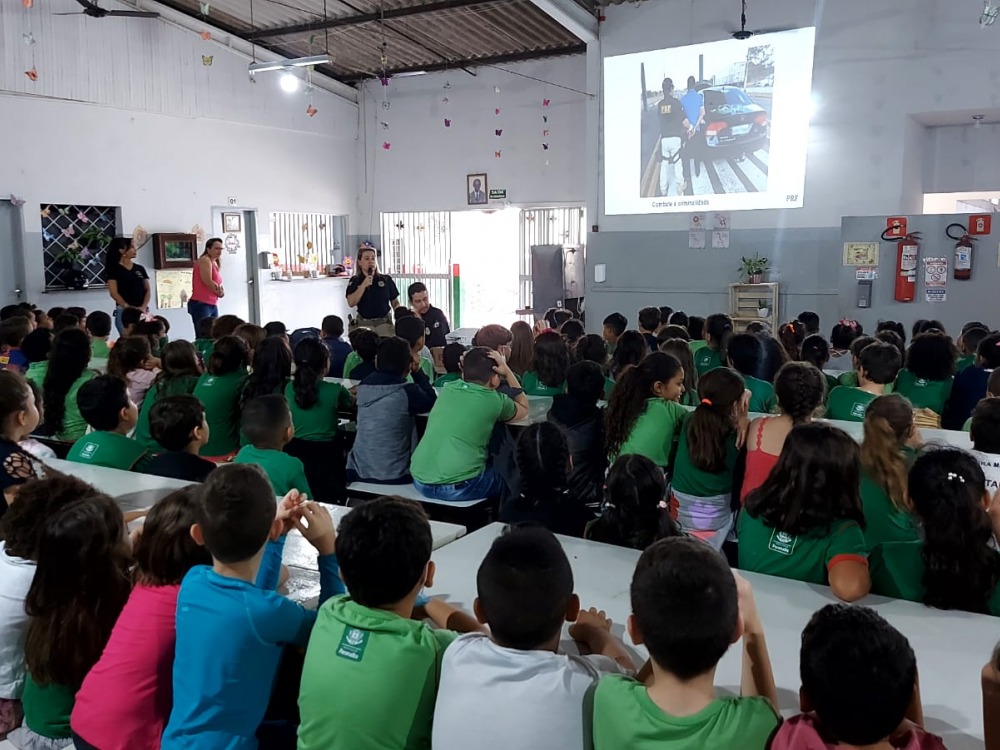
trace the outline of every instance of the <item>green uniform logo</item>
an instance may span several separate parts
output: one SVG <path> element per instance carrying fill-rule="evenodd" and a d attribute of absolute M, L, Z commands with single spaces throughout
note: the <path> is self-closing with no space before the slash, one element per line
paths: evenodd
<path fill-rule="evenodd" d="M 768 547 L 770 550 L 783 555 L 789 556 L 793 553 L 797 538 L 783 531 L 773 530 Z"/>
<path fill-rule="evenodd" d="M 89 460 L 93 458 L 99 447 L 97 443 L 87 442 L 82 448 L 80 454 L 81 458 Z"/>
<path fill-rule="evenodd" d="M 366 631 L 355 628 L 346 628 L 338 646 L 336 653 L 342 658 L 348 659 L 352 661 L 359 662 L 363 659 L 370 633 Z"/>
<path fill-rule="evenodd" d="M 855 402 L 852 406 L 851 411 L 852 416 L 862 420 L 865 416 L 867 404 L 859 402 Z"/>

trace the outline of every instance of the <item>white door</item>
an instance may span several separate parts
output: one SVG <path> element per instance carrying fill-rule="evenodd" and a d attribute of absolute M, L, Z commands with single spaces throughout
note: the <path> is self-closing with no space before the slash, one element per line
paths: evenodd
<path fill-rule="evenodd" d="M 25 301 L 26 297 L 23 257 L 23 235 L 21 227 L 21 209 L 15 206 L 8 200 L 0 200 L 0 304 L 5 305 Z"/>
<path fill-rule="evenodd" d="M 213 236 L 222 238 L 224 247 L 221 259 L 221 270 L 226 296 L 220 300 L 218 305 L 220 314 L 234 314 L 247 321 L 255 322 L 259 316 L 252 312 L 250 290 L 250 285 L 257 280 L 248 274 L 248 265 L 253 261 L 248 256 L 255 244 L 248 241 L 255 228 L 248 226 L 247 215 L 252 212 L 237 208 L 213 210 Z M 239 216 L 239 231 L 224 232 L 223 213 Z M 229 228 L 236 228 L 236 223 Z"/>

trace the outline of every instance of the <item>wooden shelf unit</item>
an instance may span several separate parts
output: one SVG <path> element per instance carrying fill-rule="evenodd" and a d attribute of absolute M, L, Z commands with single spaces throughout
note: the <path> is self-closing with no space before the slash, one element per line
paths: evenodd
<path fill-rule="evenodd" d="M 775 282 L 756 284 L 735 283 L 729 285 L 730 305 L 730 316 L 733 320 L 735 332 L 743 332 L 751 322 L 758 321 L 766 323 L 773 333 L 777 331 L 779 316 L 779 284 Z M 761 300 L 768 304 L 768 316 L 762 318 L 758 312 L 758 304 Z"/>

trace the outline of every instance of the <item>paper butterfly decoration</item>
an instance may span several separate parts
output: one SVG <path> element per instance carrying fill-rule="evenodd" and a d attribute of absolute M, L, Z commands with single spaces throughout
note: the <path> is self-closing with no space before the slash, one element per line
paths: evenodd
<path fill-rule="evenodd" d="M 24 199 L 19 198 L 13 194 L 10 194 L 9 199 L 11 203 L 14 207 L 20 207 L 24 205 L 25 201 Z"/>
<path fill-rule="evenodd" d="M 75 229 L 71 226 L 72 227 L 67 227 L 62 230 L 61 234 L 65 237 L 72 237 L 75 233 Z"/>
<path fill-rule="evenodd" d="M 543 107 L 549 107 L 551 103 L 550 99 L 543 99 Z"/>
<path fill-rule="evenodd" d="M 61 215 L 68 215 L 69 213 L 69 208 L 67 207 L 63 207 L 59 209 L 60 216 Z"/>
<path fill-rule="evenodd" d="M 306 244 L 306 248 L 309 250 L 312 250 L 314 246 L 312 241 L 308 241 Z"/>
<path fill-rule="evenodd" d="M 546 129 L 544 130 L 543 131 L 543 135 L 544 137 L 548 137 L 550 134 L 550 130 Z"/>
<path fill-rule="evenodd" d="M 447 90 L 451 88 L 451 86 L 450 81 L 446 80 L 445 84 L 443 85 L 443 89 Z"/>
<path fill-rule="evenodd" d="M 207 31 L 204 31 L 199 34 L 200 38 L 204 41 L 210 41 L 212 38 L 211 32 Z"/>
<path fill-rule="evenodd" d="M 989 4 L 989 0 L 984 0 L 984 9 L 980 18 L 980 24 L 981 28 L 985 29 L 995 23 L 1000 15 L 1000 6 L 992 6 Z"/>
<path fill-rule="evenodd" d="M 208 67 L 212 66 L 214 60 L 214 56 L 210 55 L 202 55 L 202 65 Z"/>
<path fill-rule="evenodd" d="M 210 2 L 199 2 L 200 10 L 201 15 L 208 16 L 210 12 Z"/>
<path fill-rule="evenodd" d="M 46 207 L 40 211 L 40 216 L 43 218 L 49 218 L 51 211 L 51 207 Z"/>
<path fill-rule="evenodd" d="M 303 232 L 308 231 L 309 226 L 308 223 L 303 223 L 301 226 Z"/>
<path fill-rule="evenodd" d="M 318 227 L 320 231 L 322 231 L 326 230 L 327 225 L 325 222 L 321 222 Z"/>
<path fill-rule="evenodd" d="M 450 100 L 449 99 L 448 97 L 444 97 L 443 99 L 442 97 L 442 103 L 447 104 L 448 104 Z"/>
<path fill-rule="evenodd" d="M 497 129 L 495 130 L 495 134 L 497 137 L 501 137 L 503 132 L 503 130 L 501 129 Z"/>
<path fill-rule="evenodd" d="M 444 119 L 444 127 L 449 128 L 451 127 L 451 123 L 452 123 L 451 119 L 445 118 Z"/>
<path fill-rule="evenodd" d="M 387 151 L 391 149 L 391 143 L 389 142 L 383 142 L 382 147 L 383 149 Z"/>
<path fill-rule="evenodd" d="M 391 104 L 388 100 L 384 100 L 382 103 L 382 109 L 385 110 L 389 110 L 391 106 Z"/>
<path fill-rule="evenodd" d="M 312 96 L 315 91 L 315 87 L 311 83 L 307 83 L 307 84 L 303 89 L 303 93 L 307 98 Z"/>
<path fill-rule="evenodd" d="M 543 150 L 548 151 L 549 149 L 549 145 L 548 143 L 544 143 L 542 144 Z"/>
<path fill-rule="evenodd" d="M 26 8 L 30 9 L 33 5 L 33 0 L 22 0 L 23 7 Z"/>
<path fill-rule="evenodd" d="M 36 41 L 31 33 L 27 32 L 22 34 L 22 40 L 25 45 L 30 47 L 36 43 Z"/>
<path fill-rule="evenodd" d="M 495 86 L 494 88 L 494 92 L 497 94 L 501 93 L 501 90 L 499 86 Z"/>
<path fill-rule="evenodd" d="M 544 163 L 545 166 L 549 166 L 550 165 L 550 161 L 548 160 L 547 159 Z"/>
<path fill-rule="evenodd" d="M 43 239 L 47 242 L 52 242 L 55 238 L 52 234 L 47 231 L 43 231 Z"/>
<path fill-rule="evenodd" d="M 90 219 L 84 212 L 80 211 L 77 215 L 77 220 L 84 224 L 90 223 Z"/>
<path fill-rule="evenodd" d="M 306 112 L 307 116 L 312 117 L 316 115 L 318 111 L 314 106 L 310 104 L 307 108 Z"/>
<path fill-rule="evenodd" d="M 137 225 L 132 233 L 132 238 L 134 246 L 139 249 L 145 245 L 150 239 L 150 235 L 141 225 Z M 196 225 L 190 233 L 195 235 L 199 242 L 202 241 L 204 232 Z M 194 230 L 199 230 L 200 234 Z"/>
<path fill-rule="evenodd" d="M 38 78 L 38 74 L 34 66 L 31 70 L 24 71 L 26 76 L 32 81 L 37 81 Z"/>
<path fill-rule="evenodd" d="M 543 123 L 548 123 L 548 117 L 543 115 Z"/>
<path fill-rule="evenodd" d="M 400 230 L 404 229 L 405 224 L 401 221 L 400 221 L 396 223 L 395 227 Z"/>
<path fill-rule="evenodd" d="M 501 113 L 501 108 L 495 108 L 495 115 L 499 116 Z"/>
<path fill-rule="evenodd" d="M 493 153 L 495 154 L 495 158 L 499 159 L 502 155 L 502 151 L 501 150 L 497 150 Z"/>
<path fill-rule="evenodd" d="M 386 121 L 380 121 L 380 124 L 383 130 L 388 130 L 390 126 L 388 122 Z"/>
<path fill-rule="evenodd" d="M 204 240 L 205 232 L 203 228 L 197 224 L 188 232 L 195 235 L 200 243 Z M 145 230 L 141 226 L 136 228 L 133 234 L 133 240 L 137 242 L 136 236 L 140 231 L 147 241 L 149 237 Z"/>

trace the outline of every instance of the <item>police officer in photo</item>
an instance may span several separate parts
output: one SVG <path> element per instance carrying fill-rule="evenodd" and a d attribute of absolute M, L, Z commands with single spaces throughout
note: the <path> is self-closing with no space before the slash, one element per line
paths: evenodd
<path fill-rule="evenodd" d="M 663 97 L 659 104 L 659 115 L 661 142 L 660 149 L 660 169 L 659 196 L 676 195 L 684 195 L 683 179 L 680 173 L 682 147 L 691 130 L 691 125 L 679 100 L 674 96 L 674 85 L 671 78 L 665 78 L 662 85 Z"/>
<path fill-rule="evenodd" d="M 347 287 L 346 296 L 348 305 L 357 308 L 358 316 L 351 321 L 351 329 L 362 327 L 372 329 L 381 337 L 392 337 L 394 333 L 393 309 L 399 306 L 399 292 L 392 278 L 378 272 L 376 250 L 372 245 L 366 242 L 359 247 L 355 267 L 355 273 Z"/>
<path fill-rule="evenodd" d="M 408 295 L 410 307 L 417 316 L 422 319 L 425 325 L 425 346 L 432 350 L 439 347 L 443 347 L 447 344 L 446 337 L 450 332 L 450 325 L 447 317 L 443 311 L 430 304 L 428 291 L 426 285 L 421 282 L 415 282 L 408 287 Z"/>

